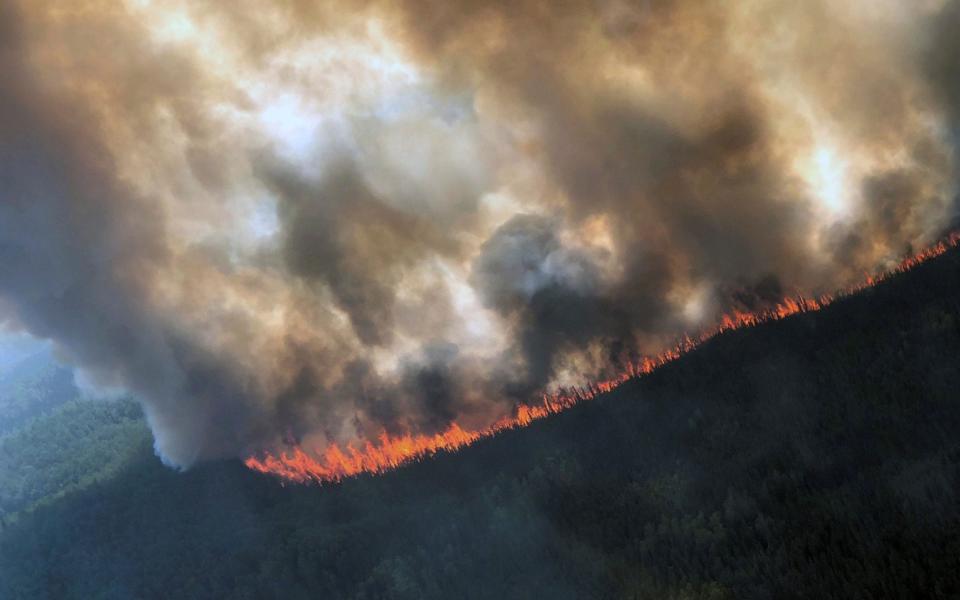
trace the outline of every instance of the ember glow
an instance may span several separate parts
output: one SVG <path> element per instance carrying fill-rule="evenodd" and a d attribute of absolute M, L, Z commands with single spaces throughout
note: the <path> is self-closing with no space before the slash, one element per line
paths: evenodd
<path fill-rule="evenodd" d="M 298 483 L 318 482 L 334 482 L 363 473 L 381 473 L 430 456 L 442 451 L 451 452 L 502 431 L 527 426 L 532 422 L 560 412 L 615 389 L 625 382 L 645 375 L 693 350 L 706 341 L 724 332 L 783 319 L 795 314 L 820 310 L 838 299 L 880 283 L 895 274 L 904 272 L 959 245 L 960 234 L 952 233 L 944 240 L 902 261 L 893 269 L 874 276 L 869 276 L 857 285 L 835 294 L 821 296 L 815 299 L 801 297 L 787 298 L 767 309 L 755 313 L 737 312 L 724 316 L 717 326 L 692 338 L 686 337 L 674 347 L 656 356 L 628 363 L 619 376 L 580 387 L 543 396 L 540 403 L 519 405 L 513 416 L 499 420 L 490 427 L 468 432 L 455 423 L 443 432 L 432 435 L 411 435 L 391 436 L 383 431 L 374 442 L 366 441 L 360 445 L 348 444 L 344 447 L 334 443 L 315 455 L 298 446 L 280 453 L 248 457 L 244 462 L 248 468 Z"/>

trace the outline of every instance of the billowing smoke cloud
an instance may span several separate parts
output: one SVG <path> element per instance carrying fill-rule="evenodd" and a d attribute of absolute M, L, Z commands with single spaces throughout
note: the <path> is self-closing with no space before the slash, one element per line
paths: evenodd
<path fill-rule="evenodd" d="M 627 0 L 543 2 L 196 2 L 30 0 L 0 6 L 0 313 L 8 325 L 53 341 L 61 355 L 99 385 L 129 390 L 142 400 L 161 458 L 177 467 L 302 441 L 307 447 L 395 432 L 485 426 L 545 388 L 581 382 L 713 322 L 725 309 L 761 306 L 785 294 L 830 292 L 934 239 L 954 221 L 955 149 L 960 101 L 956 41 L 960 3 Z"/>

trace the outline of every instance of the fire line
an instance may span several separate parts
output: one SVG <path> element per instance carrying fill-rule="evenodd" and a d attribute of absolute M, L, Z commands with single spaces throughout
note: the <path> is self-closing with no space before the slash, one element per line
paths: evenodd
<path fill-rule="evenodd" d="M 655 356 L 628 363 L 618 376 L 576 388 L 543 395 L 540 403 L 519 405 L 512 416 L 504 417 L 486 428 L 469 432 L 453 422 L 444 432 L 431 435 L 413 434 L 390 436 L 384 431 L 375 442 L 367 440 L 360 445 L 348 444 L 343 447 L 333 442 L 317 457 L 310 455 L 297 445 L 292 451 L 248 457 L 243 463 L 250 469 L 299 483 L 318 482 L 334 482 L 363 473 L 381 473 L 431 456 L 442 451 L 454 451 L 505 430 L 519 428 L 615 389 L 624 383 L 647 374 L 691 351 L 708 340 L 724 332 L 779 320 L 798 313 L 817 311 L 839 299 L 875 285 L 895 275 L 909 270 L 960 245 L 960 233 L 951 233 L 948 237 L 915 255 L 904 259 L 894 268 L 875 276 L 867 276 L 862 282 L 839 292 L 814 298 L 798 296 L 786 298 L 769 308 L 756 312 L 733 312 L 722 317 L 717 325 L 693 338 L 685 336 L 674 347 Z"/>

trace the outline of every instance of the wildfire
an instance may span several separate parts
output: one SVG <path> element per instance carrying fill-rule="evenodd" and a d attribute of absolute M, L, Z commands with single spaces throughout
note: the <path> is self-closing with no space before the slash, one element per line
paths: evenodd
<path fill-rule="evenodd" d="M 875 276 L 867 275 L 862 282 L 840 292 L 815 298 L 795 297 L 785 299 L 771 307 L 757 312 L 735 312 L 723 316 L 717 325 L 693 338 L 686 336 L 674 347 L 654 357 L 645 357 L 638 361 L 628 363 L 618 376 L 579 387 L 543 395 L 539 404 L 519 405 L 514 415 L 503 418 L 486 428 L 473 431 L 465 430 L 455 423 L 441 433 L 431 435 L 409 434 L 394 437 L 382 432 L 375 442 L 367 441 L 360 446 L 331 444 L 316 458 L 298 446 L 290 452 L 249 457 L 245 461 L 246 467 L 260 472 L 272 474 L 293 482 L 333 482 L 362 473 L 381 473 L 430 456 L 440 451 L 453 451 L 505 430 L 521 427 L 613 390 L 629 380 L 648 374 L 723 332 L 786 318 L 794 314 L 819 310 L 836 300 L 877 284 L 898 273 L 902 273 L 959 245 L 960 233 L 953 233 L 937 244 L 903 260 L 893 269 Z"/>

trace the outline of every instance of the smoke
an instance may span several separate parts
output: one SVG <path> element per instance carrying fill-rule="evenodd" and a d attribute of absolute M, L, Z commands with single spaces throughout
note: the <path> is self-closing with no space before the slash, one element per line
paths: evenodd
<path fill-rule="evenodd" d="M 56 345 L 59 352 L 99 386 L 127 389 L 141 399 L 162 459 L 176 466 L 301 442 L 308 448 L 390 433 L 486 426 L 541 390 L 582 382 L 706 325 L 727 309 L 760 306 L 788 293 L 819 294 L 843 286 L 934 239 L 955 219 L 957 92 L 957 2 L 738 2 L 670 0 L 539 2 L 296 2 L 252 3 L 33 0 L 0 8 L 0 317 Z"/>

